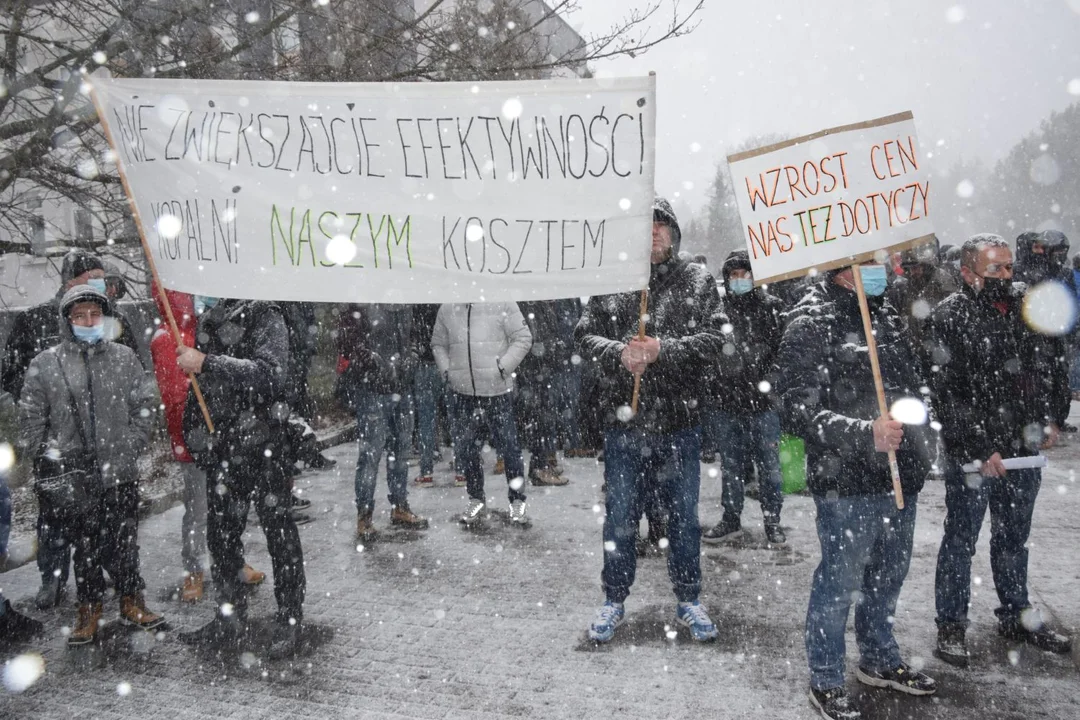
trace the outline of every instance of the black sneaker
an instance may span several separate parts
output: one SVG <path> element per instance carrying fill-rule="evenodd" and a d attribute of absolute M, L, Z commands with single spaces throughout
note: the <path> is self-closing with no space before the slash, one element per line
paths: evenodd
<path fill-rule="evenodd" d="M 185 644 L 221 650 L 238 650 L 240 644 L 247 632 L 247 626 L 244 621 L 234 616 L 226 617 L 218 614 L 210 622 L 195 630 L 177 633 L 177 638 Z"/>
<path fill-rule="evenodd" d="M 725 515 L 722 520 L 713 527 L 707 530 L 702 533 L 702 541 L 707 544 L 714 545 L 720 544 L 737 538 L 742 535 L 741 523 L 739 517 Z"/>
<path fill-rule="evenodd" d="M 1024 642 L 1045 651 L 1057 654 L 1069 654 L 1072 649 L 1072 643 L 1070 638 L 1051 629 L 1044 623 L 1033 629 L 1026 628 L 1020 621 L 999 624 L 998 632 L 1001 636 L 1012 641 Z"/>
<path fill-rule="evenodd" d="M 704 464 L 714 464 L 716 461 L 716 454 L 713 452 L 703 452 L 701 455 L 701 462 Z"/>
<path fill-rule="evenodd" d="M 769 543 L 773 545 L 782 545 L 786 544 L 786 535 L 778 522 L 765 522 L 765 534 Z"/>
<path fill-rule="evenodd" d="M 287 659 L 295 656 L 301 647 L 302 625 L 298 622 L 279 621 L 275 623 L 275 628 L 268 653 L 270 659 L 275 660 Z"/>
<path fill-rule="evenodd" d="M 325 456 L 320 453 L 317 453 L 306 463 L 308 468 L 315 469 L 328 469 L 336 466 L 337 462 L 335 459 Z"/>
<path fill-rule="evenodd" d="M 1078 427 L 1069 423 L 1064 423 L 1061 428 L 1062 431 L 1066 433 L 1078 433 Z"/>
<path fill-rule="evenodd" d="M 301 497 L 293 493 L 292 500 L 291 509 L 295 511 L 299 510 L 300 511 L 309 509 L 312 504 L 310 500 Z"/>
<path fill-rule="evenodd" d="M 942 661 L 955 667 L 966 668 L 969 663 L 970 655 L 967 649 L 965 638 L 966 631 L 965 626 L 961 625 L 943 625 L 939 627 L 938 632 L 937 646 L 934 652 L 935 656 Z"/>
<path fill-rule="evenodd" d="M 295 508 L 290 508 L 290 515 L 293 521 L 297 526 L 304 525 L 312 522 L 314 518 L 309 514 L 301 512 Z"/>
<path fill-rule="evenodd" d="M 861 667 L 857 669 L 856 676 L 859 681 L 869 686 L 893 689 L 907 694 L 921 696 L 934 694 L 936 690 L 936 683 L 933 679 L 903 663 L 895 668 L 885 671 L 871 671 Z"/>
<path fill-rule="evenodd" d="M 5 598 L 3 602 L 3 612 L 0 616 L 0 642 L 9 643 L 15 643 L 26 642 L 44 633 L 44 627 L 42 623 L 19 613 L 9 603 Z"/>
<path fill-rule="evenodd" d="M 817 690 L 812 688 L 809 697 L 811 705 L 817 709 L 823 718 L 830 720 L 860 720 L 862 716 L 861 712 L 852 705 L 844 687 L 837 687 L 826 690 Z"/>

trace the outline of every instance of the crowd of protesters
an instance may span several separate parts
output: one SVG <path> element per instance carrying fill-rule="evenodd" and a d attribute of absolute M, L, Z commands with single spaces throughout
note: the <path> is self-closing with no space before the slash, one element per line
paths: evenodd
<path fill-rule="evenodd" d="M 946 514 L 936 571 L 937 657 L 966 667 L 972 555 L 988 508 L 999 633 L 1052 652 L 1069 653 L 1072 642 L 1040 620 L 1027 595 L 1027 542 L 1041 477 L 1039 468 L 1009 469 L 1006 460 L 1036 456 L 1066 430 L 1070 399 L 1080 390 L 1079 335 L 1043 335 L 1024 321 L 1024 294 L 1042 282 L 1059 282 L 1080 300 L 1080 265 L 1068 266 L 1069 241 L 1060 231 L 1022 233 L 1013 249 L 1000 235 L 976 234 L 958 247 L 923 245 L 888 258 L 757 288 L 747 251 L 731 252 L 714 277 L 704 260 L 680 252 L 681 230 L 670 204 L 655 203 L 646 315 L 637 292 L 575 300 L 433 305 L 348 305 L 338 309 L 336 399 L 356 418 L 358 455 L 354 486 L 357 541 L 374 542 L 377 477 L 385 455 L 390 525 L 421 532 L 429 523 L 410 509 L 409 492 L 433 485 L 442 446 L 451 446 L 454 481 L 468 495 L 459 520 L 467 528 L 490 518 L 481 449 L 490 442 L 506 481 L 510 524 L 530 528 L 526 485 L 561 486 L 573 481 L 557 458 L 595 457 L 604 464 L 603 602 L 586 633 L 594 642 L 609 642 L 623 623 L 640 553 L 663 549 L 676 601 L 675 618 L 699 642 L 720 635 L 701 601 L 701 543 L 722 544 L 740 536 L 746 485 L 756 484 L 767 542 L 783 546 L 780 441 L 782 431 L 805 441 L 807 486 L 815 504 L 821 560 L 813 575 L 805 632 L 811 702 L 826 718 L 861 718 L 844 689 L 846 625 L 854 603 L 859 682 L 915 695 L 934 694 L 936 681 L 904 661 L 893 631 L 896 603 L 910 564 L 919 493 L 929 478 L 945 480 Z M 150 344 L 154 375 L 140 364 L 136 339 L 116 303 L 126 290 L 118 273 L 91 252 L 73 251 L 65 256 L 56 297 L 19 315 L 7 340 L 0 383 L 20 404 L 19 456 L 32 466 L 38 501 L 38 609 L 60 605 L 74 560 L 77 613 L 67 643 L 92 644 L 102 622 L 106 572 L 117 591 L 121 619 L 142 629 L 159 629 L 166 619 L 145 605 L 138 547 L 138 457 L 148 442 L 160 408 L 184 482 L 181 536 L 182 602 L 202 601 L 208 568 L 218 610 L 209 624 L 179 637 L 198 645 L 239 644 L 246 634 L 248 590 L 266 577 L 245 561 L 242 537 L 252 505 L 267 540 L 278 609 L 269 656 L 290 657 L 303 645 L 304 557 L 297 525 L 310 521 L 308 501 L 292 488 L 299 462 L 318 469 L 333 464 L 316 447 L 307 382 L 317 330 L 313 306 L 153 292 L 163 319 Z M 867 297 L 887 403 L 917 400 L 919 420 L 881 414 L 856 290 L 861 283 Z M 723 515 L 699 525 L 701 466 L 720 457 Z M 40 633 L 43 626 L 1 601 L 0 640 L 21 641 Z M 11 508 L 5 477 L 0 485 L 0 553 L 6 550 Z M 895 453 L 904 502 L 895 497 L 888 453 Z M 410 482 L 408 461 L 416 448 L 420 471 Z"/>

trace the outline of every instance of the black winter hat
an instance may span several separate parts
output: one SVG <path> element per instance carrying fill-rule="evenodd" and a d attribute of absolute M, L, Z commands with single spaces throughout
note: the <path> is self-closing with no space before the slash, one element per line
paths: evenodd
<path fill-rule="evenodd" d="M 96 270 L 104 270 L 103 263 L 98 256 L 85 250 L 75 249 L 64 255 L 61 272 L 61 282 L 65 284 L 89 271 Z"/>
<path fill-rule="evenodd" d="M 664 198 L 657 196 L 654 201 L 653 210 L 653 221 L 663 223 L 670 227 L 672 232 L 672 255 L 677 257 L 679 252 L 681 241 L 681 231 L 674 211 L 669 201 Z"/>
<path fill-rule="evenodd" d="M 722 267 L 722 274 L 725 281 L 729 279 L 731 272 L 738 269 L 744 270 L 752 272 L 752 267 L 747 250 L 739 249 L 731 252 L 726 259 Z"/>

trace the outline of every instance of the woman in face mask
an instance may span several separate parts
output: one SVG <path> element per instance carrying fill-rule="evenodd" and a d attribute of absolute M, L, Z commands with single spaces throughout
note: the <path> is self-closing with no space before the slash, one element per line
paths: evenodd
<path fill-rule="evenodd" d="M 20 399 L 20 445 L 23 455 L 35 459 L 36 485 L 43 518 L 73 550 L 79 611 L 67 644 L 74 646 L 93 642 L 103 617 L 104 568 L 116 582 L 121 620 L 147 630 L 159 627 L 165 619 L 147 608 L 143 599 L 144 582 L 140 575 L 137 536 L 139 504 L 137 458 L 148 442 L 156 408 L 154 389 L 133 350 L 109 340 L 117 323 L 107 294 L 88 284 L 71 287 L 60 301 L 61 344 L 42 352 L 31 362 Z M 70 502 L 63 494 L 47 492 L 48 469 L 58 463 L 78 469 L 83 479 L 78 482 L 78 499 Z"/>

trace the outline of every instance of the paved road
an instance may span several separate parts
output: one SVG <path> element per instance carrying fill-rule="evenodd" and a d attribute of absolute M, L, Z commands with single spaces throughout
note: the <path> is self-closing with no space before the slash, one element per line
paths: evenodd
<path fill-rule="evenodd" d="M 571 486 L 532 491 L 529 502 L 535 525 L 527 531 L 508 526 L 503 481 L 488 477 L 496 511 L 482 530 L 464 531 L 453 520 L 465 505 L 464 489 L 451 487 L 450 472 L 441 466 L 436 487 L 412 492 L 412 507 L 434 521 L 425 533 L 388 532 L 365 548 L 353 541 L 352 477 L 355 448 L 343 445 L 331 452 L 341 463 L 332 471 L 304 474 L 298 483 L 313 500 L 317 521 L 301 528 L 308 571 L 307 613 L 314 649 L 295 662 L 263 662 L 257 652 L 227 659 L 194 652 L 167 633 L 156 639 L 118 626 L 115 599 L 107 605 L 105 639 L 99 648 L 75 652 L 65 649 L 61 627 L 74 619 L 74 604 L 41 614 L 51 633 L 39 646 L 47 671 L 28 692 L 0 696 L 0 717 L 69 720 L 76 717 L 157 719 L 318 717 L 343 718 L 749 718 L 810 719 L 801 629 L 817 547 L 809 498 L 789 497 L 783 515 L 791 546 L 780 550 L 765 547 L 757 504 L 748 502 L 744 517 L 750 537 L 736 546 L 704 549 L 704 597 L 723 633 L 717 643 L 700 647 L 672 625 L 674 604 L 662 558 L 644 559 L 628 606 L 629 620 L 613 643 L 596 649 L 584 639 L 584 630 L 602 597 L 599 587 L 602 466 L 587 460 L 567 461 Z M 943 512 L 943 487 L 934 483 L 922 494 L 913 565 L 897 614 L 898 637 L 907 657 L 937 677 L 943 689 L 936 699 L 912 698 L 850 686 L 862 697 L 871 719 L 1080 718 L 1080 675 L 1070 659 L 1011 647 L 993 633 L 994 600 L 985 533 L 977 558 L 972 637 L 977 658 L 966 673 L 942 666 L 933 656 L 933 571 Z M 1033 538 L 1031 583 L 1037 597 L 1067 626 L 1080 629 L 1080 487 L 1071 468 L 1080 462 L 1080 442 L 1054 453 L 1037 510 Z M 212 606 L 183 607 L 171 597 L 181 572 L 179 548 L 180 508 L 146 520 L 141 530 L 143 567 L 153 608 L 165 611 L 175 628 L 191 628 L 210 618 Z M 31 565 L 1 576 L 2 589 L 18 604 L 28 604 L 36 587 L 35 569 Z M 701 517 L 711 523 L 719 516 L 719 479 L 713 466 L 704 467 Z M 246 540 L 251 562 L 269 570 L 262 533 L 253 526 Z M 267 623 L 274 609 L 271 587 L 260 588 L 251 608 L 253 617 Z M 380 483 L 377 524 L 387 528 L 388 515 Z"/>

